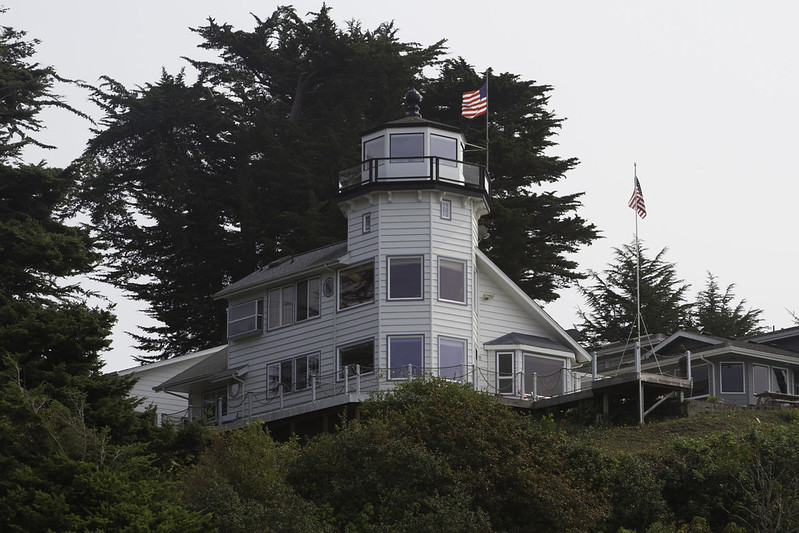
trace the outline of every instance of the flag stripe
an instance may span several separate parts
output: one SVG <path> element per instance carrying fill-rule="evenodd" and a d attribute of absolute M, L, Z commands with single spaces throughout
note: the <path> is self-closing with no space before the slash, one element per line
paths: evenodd
<path fill-rule="evenodd" d="M 487 112 L 487 87 L 485 83 L 480 89 L 463 93 L 462 116 L 472 119 Z"/>
<path fill-rule="evenodd" d="M 634 190 L 632 195 L 628 203 L 628 206 L 636 211 L 639 216 L 643 219 L 647 216 L 645 203 L 642 191 L 637 175 L 634 179 Z"/>

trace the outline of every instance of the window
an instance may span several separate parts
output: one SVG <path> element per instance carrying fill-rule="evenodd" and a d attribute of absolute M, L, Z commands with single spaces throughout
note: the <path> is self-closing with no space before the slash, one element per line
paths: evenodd
<path fill-rule="evenodd" d="M 302 390 L 312 386 L 313 377 L 319 378 L 319 370 L 320 358 L 319 354 L 311 354 L 313 355 L 302 356 L 295 359 L 295 377 L 294 390 Z"/>
<path fill-rule="evenodd" d="M 363 234 L 370 233 L 371 231 L 371 213 L 366 213 L 362 215 L 362 232 Z"/>
<path fill-rule="evenodd" d="M 411 133 L 409 134 L 392 134 L 390 137 L 390 148 L 391 158 L 407 158 L 407 161 L 420 161 L 424 153 L 424 133 Z"/>
<path fill-rule="evenodd" d="M 440 207 L 440 215 L 441 219 L 448 220 L 452 220 L 451 201 L 449 200 L 442 200 Z"/>
<path fill-rule="evenodd" d="M 497 352 L 497 388 L 499 393 L 504 394 L 514 394 L 514 352 Z"/>
<path fill-rule="evenodd" d="M 319 354 L 313 354 L 311 355 L 306 355 L 269 364 L 267 367 L 267 392 L 269 396 L 275 396 L 280 394 L 281 390 L 284 393 L 303 390 L 311 386 L 313 376 L 319 377 Z"/>
<path fill-rule="evenodd" d="M 774 392 L 784 393 L 788 393 L 788 373 L 787 369 L 777 368 L 772 368 L 772 375 L 771 390 Z"/>
<path fill-rule="evenodd" d="M 438 164 L 450 166 L 456 166 L 456 160 L 458 159 L 457 148 L 457 140 L 454 138 L 431 134 L 430 141 L 430 145 L 431 155 L 441 158 Z"/>
<path fill-rule="evenodd" d="M 296 318 L 297 322 L 320 316 L 320 278 L 312 278 L 310 279 L 301 281 L 296 284 Z"/>
<path fill-rule="evenodd" d="M 339 310 L 343 310 L 355 306 L 373 302 L 374 298 L 374 262 L 369 262 L 339 271 Z"/>
<path fill-rule="evenodd" d="M 744 382 L 744 367 L 743 363 L 727 362 L 729 363 L 721 363 L 721 393 L 745 393 Z"/>
<path fill-rule="evenodd" d="M 202 394 L 203 410 L 204 417 L 217 421 L 221 415 L 222 416 L 227 415 L 227 394 L 225 389 L 221 389 L 219 390 L 206 392 Z M 219 408 L 221 405 L 221 412 L 219 412 Z"/>
<path fill-rule="evenodd" d="M 279 288 L 270 290 L 267 295 L 268 317 L 268 326 L 270 330 L 279 327 L 293 324 L 294 296 L 293 286 Z"/>
<path fill-rule="evenodd" d="M 533 389 L 533 380 L 536 379 L 536 392 L 538 396 L 549 397 L 559 395 L 564 393 L 564 376 L 565 360 L 526 353 L 524 355 L 524 393 L 532 393 Z"/>
<path fill-rule="evenodd" d="M 788 393 L 787 374 L 787 369 L 775 368 L 763 365 L 754 365 L 753 367 L 753 393 L 756 394 L 764 392 L 775 392 Z"/>
<path fill-rule="evenodd" d="M 710 393 L 710 366 L 706 364 L 704 365 L 692 366 L 691 371 L 693 383 L 693 387 L 691 397 L 697 397 L 708 396 Z"/>
<path fill-rule="evenodd" d="M 769 381 L 770 375 L 770 370 L 768 366 L 758 365 L 753 365 L 753 393 L 756 394 L 770 391 Z"/>
<path fill-rule="evenodd" d="M 385 139 L 383 135 L 366 141 L 363 145 L 363 160 L 365 161 L 371 159 L 380 159 L 385 158 Z"/>
<path fill-rule="evenodd" d="M 371 373 L 374 369 L 374 340 L 370 340 L 338 348 L 338 361 L 339 379 L 344 379 L 344 369 L 348 367 L 348 376 L 352 376 L 356 374 L 356 367 L 358 367 L 361 374 Z"/>
<path fill-rule="evenodd" d="M 423 363 L 423 336 L 417 335 L 388 336 L 388 355 L 389 379 L 408 379 L 408 367 L 411 366 L 411 377 L 420 377 Z"/>
<path fill-rule="evenodd" d="M 231 306 L 228 310 L 228 330 L 227 334 L 228 338 L 240 337 L 262 331 L 263 327 L 263 300 L 258 299 Z"/>
<path fill-rule="evenodd" d="M 454 380 L 460 380 L 465 377 L 464 366 L 467 344 L 466 340 L 439 337 L 439 377 Z"/>
<path fill-rule="evenodd" d="M 462 303 L 466 303 L 466 263 L 463 261 L 439 258 L 439 299 L 452 302 Z"/>
<path fill-rule="evenodd" d="M 423 299 L 422 281 L 423 273 L 423 257 L 388 257 L 388 300 L 407 299 Z"/>

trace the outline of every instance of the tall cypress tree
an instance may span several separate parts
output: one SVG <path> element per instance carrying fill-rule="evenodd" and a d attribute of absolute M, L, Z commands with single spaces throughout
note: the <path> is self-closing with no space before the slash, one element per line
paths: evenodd
<path fill-rule="evenodd" d="M 647 257 L 648 248 L 641 246 L 639 251 L 634 242 L 614 249 L 615 262 L 610 264 L 602 273 L 591 271 L 589 275 L 590 285 L 579 287 L 590 309 L 577 311 L 583 323 L 579 324 L 581 332 L 589 342 L 595 343 L 624 341 L 637 334 L 635 330 L 637 319 L 637 282 L 636 263 L 640 263 L 640 307 L 642 327 L 642 334 L 664 333 L 669 334 L 676 330 L 690 328 L 691 320 L 690 314 L 691 304 L 686 301 L 686 293 L 690 286 L 677 276 L 675 264 L 665 260 L 666 247 L 653 257 Z"/>
<path fill-rule="evenodd" d="M 209 19 L 207 25 L 194 29 L 204 40 L 202 47 L 217 52 L 221 61 L 189 61 L 199 74 L 197 82 L 187 86 L 184 77 L 164 74 L 159 82 L 131 91 L 109 79 L 93 93 L 107 115 L 79 165 L 84 191 L 83 199 L 102 238 L 111 246 L 108 280 L 149 304 L 149 314 L 164 325 L 147 329 L 138 346 L 155 354 L 144 359 L 168 357 L 225 341 L 223 306 L 208 299 L 226 283 L 280 257 L 342 240 L 347 233 L 335 200 L 337 171 L 359 162 L 359 132 L 402 115 L 402 96 L 414 85 L 424 93 L 424 117 L 464 125 L 470 138 L 480 135 L 475 126 L 460 119 L 460 94 L 479 79 L 463 60 L 446 62 L 436 78 L 425 78 L 426 68 L 439 66 L 444 52 L 443 40 L 428 47 L 400 41 L 391 23 L 367 31 L 354 21 L 339 29 L 324 6 L 305 21 L 291 8 L 279 8 L 265 20 L 256 17 L 253 31 L 243 31 Z M 497 112 L 491 120 L 495 209 L 487 220 L 492 236 L 483 243 L 488 254 L 535 298 L 548 301 L 556 297 L 555 290 L 581 276 L 565 255 L 596 239 L 596 228 L 576 215 L 580 196 L 538 190 L 538 185 L 555 183 L 577 162 L 545 154 L 561 121 L 545 109 L 550 89 L 505 73 L 493 83 Z"/>

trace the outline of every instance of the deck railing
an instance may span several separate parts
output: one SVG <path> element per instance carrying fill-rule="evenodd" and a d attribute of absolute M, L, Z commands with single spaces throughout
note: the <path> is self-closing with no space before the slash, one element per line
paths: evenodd
<path fill-rule="evenodd" d="M 491 190 L 488 174 L 484 166 L 436 156 L 422 156 L 411 158 L 377 158 L 365 160 L 359 164 L 339 172 L 338 186 L 340 194 L 369 184 L 421 181 L 428 181 L 459 186 L 469 190 L 483 193 L 490 198 Z"/>

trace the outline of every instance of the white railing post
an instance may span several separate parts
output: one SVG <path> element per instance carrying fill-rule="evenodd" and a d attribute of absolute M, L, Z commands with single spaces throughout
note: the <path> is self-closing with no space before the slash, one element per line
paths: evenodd
<path fill-rule="evenodd" d="M 316 403 L 317 397 L 317 391 L 316 386 L 317 388 L 317 382 L 316 377 L 314 374 L 312 377 L 312 401 Z"/>
<path fill-rule="evenodd" d="M 349 366 L 345 366 L 344 369 L 344 393 L 348 395 L 349 390 L 348 383 L 348 372 Z"/>
<path fill-rule="evenodd" d="M 592 381 L 596 381 L 597 379 L 597 356 L 596 351 L 592 351 Z"/>
<path fill-rule="evenodd" d="M 569 391 L 568 384 L 568 369 L 565 367 L 563 367 L 562 372 L 562 386 L 563 394 L 565 394 Z"/>
<path fill-rule="evenodd" d="M 691 356 L 691 354 L 690 350 L 686 350 L 686 376 L 689 381 L 692 379 Z"/>
<path fill-rule="evenodd" d="M 279 401 L 280 410 L 283 410 L 284 406 L 284 387 L 282 383 L 280 383 L 279 388 L 279 397 L 280 403 Z"/>
<path fill-rule="evenodd" d="M 407 381 L 411 381 L 412 379 L 412 364 L 408 364 L 407 373 Z"/>
<path fill-rule="evenodd" d="M 356 393 L 360 395 L 361 391 L 361 374 L 360 365 L 356 363 L 355 371 L 356 369 Z"/>
<path fill-rule="evenodd" d="M 537 372 L 533 372 L 533 384 L 532 391 L 533 401 L 536 401 L 538 396 L 538 377 Z"/>
<path fill-rule="evenodd" d="M 221 424 L 222 418 L 222 399 L 221 397 L 217 399 L 217 406 L 215 419 L 216 425 Z"/>

